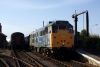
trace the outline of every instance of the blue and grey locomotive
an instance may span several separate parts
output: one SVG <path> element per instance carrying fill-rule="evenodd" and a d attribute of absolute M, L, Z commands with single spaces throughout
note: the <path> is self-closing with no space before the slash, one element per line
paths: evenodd
<path fill-rule="evenodd" d="M 38 29 L 31 34 L 30 35 L 30 44 L 29 44 L 31 48 L 32 46 L 34 50 L 41 53 L 48 55 L 48 56 L 52 55 L 56 56 L 54 55 L 58 56 L 57 55 L 61 56 L 60 55 L 62 56 L 68 53 L 74 49 L 74 39 L 73 26 L 67 21 L 58 20 L 56 21 L 49 21 L 49 23 L 45 26 L 39 29 Z"/>

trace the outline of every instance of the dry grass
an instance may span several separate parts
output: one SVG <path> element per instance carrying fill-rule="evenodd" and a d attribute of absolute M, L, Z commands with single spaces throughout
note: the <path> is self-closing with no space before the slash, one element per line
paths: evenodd
<path fill-rule="evenodd" d="M 7 50 L 5 49 L 0 49 L 0 54 L 4 54 Z"/>

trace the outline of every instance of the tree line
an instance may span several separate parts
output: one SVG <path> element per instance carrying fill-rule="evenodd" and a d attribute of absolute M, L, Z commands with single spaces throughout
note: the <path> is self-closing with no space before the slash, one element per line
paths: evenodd
<path fill-rule="evenodd" d="M 80 48 L 93 49 L 100 49 L 100 36 L 96 34 L 89 34 L 89 37 L 86 36 L 86 30 L 84 28 L 80 33 L 78 40 L 78 47 Z"/>

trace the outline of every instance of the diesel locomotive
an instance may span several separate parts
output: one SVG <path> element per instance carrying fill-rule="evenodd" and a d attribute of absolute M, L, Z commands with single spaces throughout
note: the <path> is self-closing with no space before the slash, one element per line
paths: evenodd
<path fill-rule="evenodd" d="M 15 32 L 11 34 L 11 47 L 14 49 L 24 49 L 25 45 L 25 43 L 24 34 L 20 32 Z"/>
<path fill-rule="evenodd" d="M 43 55 L 53 56 L 57 56 L 62 57 L 60 56 L 65 56 L 69 53 L 74 50 L 74 39 L 73 26 L 68 22 L 70 21 L 57 20 L 55 21 L 49 21 L 47 25 L 42 27 L 42 28 L 36 30 L 32 33 L 28 36 L 30 36 L 28 41 L 29 41 L 30 48 L 31 50 L 35 50 L 37 52 L 45 54 Z"/>

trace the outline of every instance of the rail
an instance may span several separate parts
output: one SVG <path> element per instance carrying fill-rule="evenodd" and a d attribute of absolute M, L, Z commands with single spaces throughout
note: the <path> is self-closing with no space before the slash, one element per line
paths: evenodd
<path fill-rule="evenodd" d="M 32 58 L 24 52 L 22 52 L 24 55 L 28 57 L 31 61 L 32 62 L 33 62 L 40 67 L 43 67 L 43 65 L 42 65 L 36 61 L 36 60 Z"/>
<path fill-rule="evenodd" d="M 4 59 L 0 58 L 0 59 L 5 66 L 8 67 L 9 67 L 9 66 Z"/>

